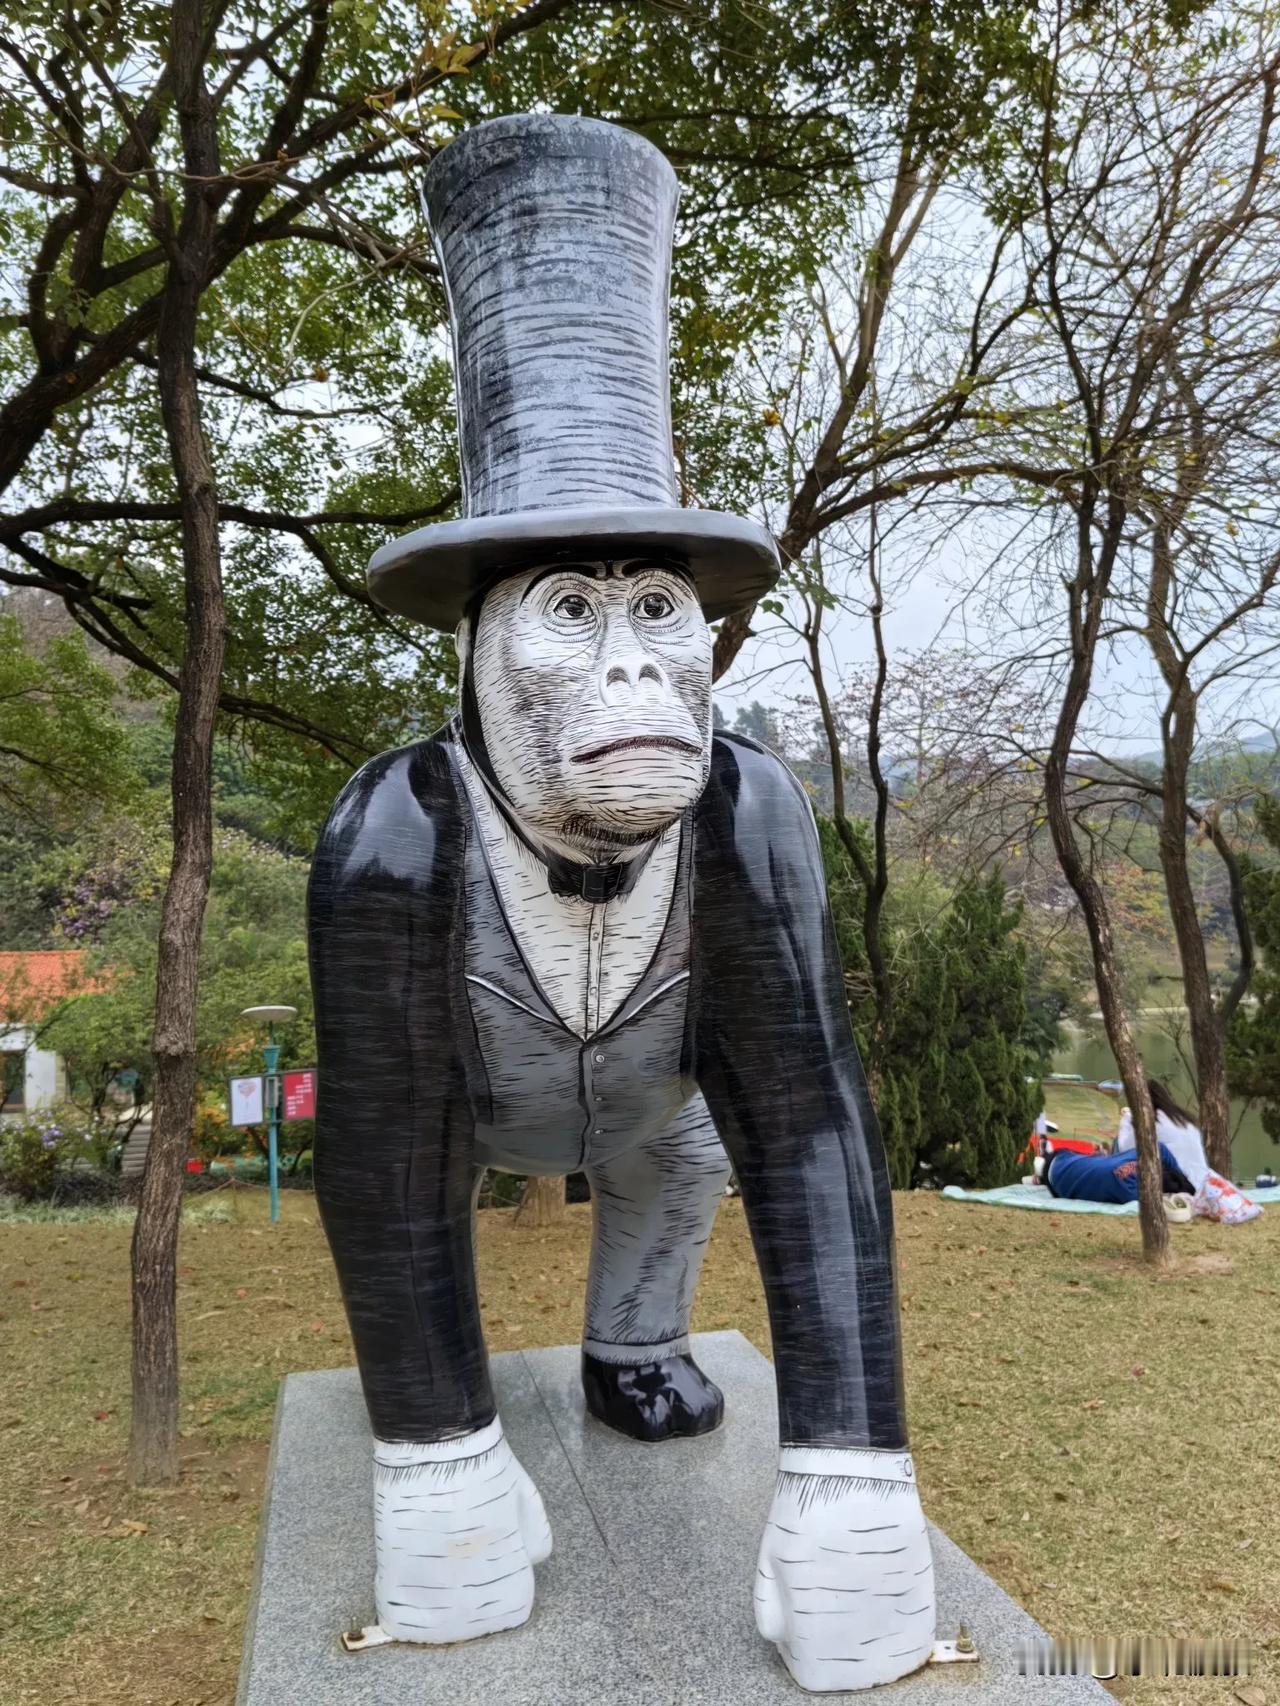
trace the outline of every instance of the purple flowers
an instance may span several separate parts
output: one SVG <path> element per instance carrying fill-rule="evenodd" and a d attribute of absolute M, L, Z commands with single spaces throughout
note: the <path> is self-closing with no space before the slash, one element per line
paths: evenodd
<path fill-rule="evenodd" d="M 70 941 L 95 942 L 106 924 L 121 905 L 129 902 L 136 893 L 143 868 L 141 858 L 119 858 L 91 868 L 82 874 L 62 899 L 59 919 L 63 933 Z"/>

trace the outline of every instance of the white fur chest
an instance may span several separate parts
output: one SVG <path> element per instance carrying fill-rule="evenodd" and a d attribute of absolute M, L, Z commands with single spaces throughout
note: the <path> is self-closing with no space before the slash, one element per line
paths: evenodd
<path fill-rule="evenodd" d="M 458 748 L 458 762 L 510 928 L 529 967 L 558 1016 L 578 1035 L 594 1034 L 617 1011 L 641 979 L 659 943 L 669 911 L 678 862 L 680 831 L 678 822 L 663 833 L 628 894 L 602 904 L 552 894 L 545 865 L 513 835 L 464 750 Z"/>

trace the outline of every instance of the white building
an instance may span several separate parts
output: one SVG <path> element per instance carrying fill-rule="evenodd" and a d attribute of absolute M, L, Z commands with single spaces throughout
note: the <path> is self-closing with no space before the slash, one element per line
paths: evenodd
<path fill-rule="evenodd" d="M 38 1028 L 51 1009 L 67 996 L 86 985 L 81 951 L 0 952 L 0 1091 L 3 1095 L 3 1115 L 12 1117 L 63 1101 L 67 1094 L 66 1064 L 54 1053 L 37 1045 Z"/>

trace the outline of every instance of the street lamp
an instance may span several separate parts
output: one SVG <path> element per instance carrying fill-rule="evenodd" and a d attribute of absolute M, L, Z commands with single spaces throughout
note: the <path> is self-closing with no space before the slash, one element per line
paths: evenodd
<path fill-rule="evenodd" d="M 278 1156 L 279 1080 L 278 1076 L 279 1046 L 275 1040 L 274 1028 L 276 1024 L 286 1024 L 297 1018 L 298 1009 L 288 1005 L 261 1005 L 242 1010 L 242 1016 L 259 1026 L 266 1024 L 268 1040 L 263 1049 L 266 1072 L 269 1141 L 268 1150 L 270 1207 L 270 1221 L 277 1222 L 279 1214 Z"/>

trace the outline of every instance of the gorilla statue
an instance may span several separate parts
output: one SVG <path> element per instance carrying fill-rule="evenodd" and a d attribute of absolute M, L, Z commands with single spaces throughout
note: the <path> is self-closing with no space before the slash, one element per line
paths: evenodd
<path fill-rule="evenodd" d="M 692 1292 L 732 1161 L 767 1293 L 780 1407 L 779 1477 L 754 1580 L 757 1623 L 804 1689 L 841 1691 L 885 1683 L 926 1663 L 934 1640 L 933 1570 L 905 1429 L 890 1202 L 883 1150 L 851 1032 L 812 812 L 804 791 L 777 757 L 746 738 L 712 731 L 710 622 L 754 602 L 779 574 L 775 541 L 753 520 L 679 504 L 667 382 L 667 292 L 677 185 L 664 156 L 636 134 L 582 118 L 529 114 L 476 125 L 436 156 L 424 193 L 452 315 L 465 514 L 388 544 L 372 560 L 369 588 L 381 605 L 456 635 L 461 709 L 439 733 L 367 763 L 336 801 L 314 860 L 309 919 L 321 1086 L 315 1148 L 316 1189 L 345 1300 L 373 1431 L 377 1622 L 366 1641 L 458 1642 L 516 1626 L 531 1615 L 535 1568 L 553 1544 L 540 1496 L 505 1440 L 489 1377 L 473 1260 L 473 1204 L 484 1169 L 589 1177 L 594 1223 L 582 1348 L 584 1403 L 599 1423 L 646 1443 L 708 1432 L 722 1421 L 723 1397 L 689 1353 Z"/>

